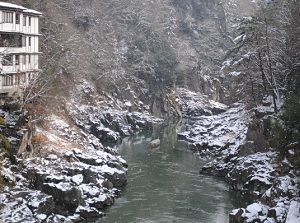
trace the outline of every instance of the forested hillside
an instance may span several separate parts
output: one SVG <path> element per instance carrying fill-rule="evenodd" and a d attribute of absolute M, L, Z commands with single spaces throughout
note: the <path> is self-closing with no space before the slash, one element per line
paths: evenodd
<path fill-rule="evenodd" d="M 43 35 L 41 42 L 42 57 L 41 62 L 44 74 L 56 80 L 55 85 L 62 93 L 54 97 L 67 96 L 73 89 L 69 86 L 74 86 L 85 80 L 101 94 L 105 92 L 121 100 L 132 100 L 132 95 L 126 94 L 126 89 L 132 88 L 135 94 L 135 98 L 151 106 L 152 111 L 161 114 L 165 96 L 174 86 L 187 87 L 193 90 L 202 92 L 219 101 L 227 101 L 229 93 L 223 84 L 221 68 L 228 51 L 233 45 L 231 36 L 233 17 L 246 14 L 256 5 L 248 1 L 243 1 L 242 5 L 235 5 L 234 1 L 225 2 L 200 0 L 178 1 L 174 0 L 162 1 L 111 1 L 83 1 L 79 0 L 69 1 L 34 1 L 28 0 L 26 1 L 13 1 L 44 12 L 41 24 L 41 31 Z"/>
<path fill-rule="evenodd" d="M 176 86 L 202 92 L 215 100 L 228 103 L 244 98 L 254 104 L 260 103 L 266 94 L 272 95 L 276 113 L 283 99 L 296 89 L 297 51 L 298 44 L 297 35 L 297 2 L 288 2 L 266 3 L 259 1 L 210 1 L 200 0 L 178 1 L 174 0 L 164 1 L 95 1 L 68 0 L 58 1 L 11 1 L 39 10 L 44 13 L 41 24 L 41 31 L 43 35 L 41 42 L 42 59 L 41 60 L 44 76 L 55 89 L 52 93 L 62 91 L 60 95 L 52 95 L 57 98 L 66 97 L 84 80 L 94 87 L 100 95 L 108 94 L 123 101 L 137 99 L 149 105 L 153 111 L 162 112 L 163 99 L 168 92 Z M 134 92 L 134 97 L 126 92 L 129 88 Z"/>

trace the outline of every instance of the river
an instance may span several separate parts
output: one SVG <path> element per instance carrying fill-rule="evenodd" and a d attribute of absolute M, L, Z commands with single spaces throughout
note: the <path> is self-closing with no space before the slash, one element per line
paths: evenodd
<path fill-rule="evenodd" d="M 199 170 L 207 161 L 200 158 L 190 150 L 185 142 L 177 141 L 177 133 L 180 129 L 180 125 L 164 125 L 156 127 L 153 131 L 144 131 L 131 137 L 123 139 L 122 143 L 116 146 L 121 156 L 126 160 L 129 165 L 128 170 L 128 185 L 123 189 L 121 197 L 117 199 L 114 205 L 106 210 L 106 217 L 95 222 L 99 223 L 166 223 L 170 222 L 175 223 L 224 223 L 228 222 L 228 214 L 233 209 L 245 205 L 237 194 L 229 191 L 228 186 L 222 180 L 208 176 L 200 175 Z M 161 139 L 161 143 L 160 147 L 153 149 L 149 148 L 148 144 L 151 140 L 157 138 Z"/>

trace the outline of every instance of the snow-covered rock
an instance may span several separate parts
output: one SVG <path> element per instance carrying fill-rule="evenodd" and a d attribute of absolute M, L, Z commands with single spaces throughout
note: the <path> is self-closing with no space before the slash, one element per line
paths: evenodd
<path fill-rule="evenodd" d="M 116 150 L 103 146 L 98 138 L 90 134 L 84 132 L 75 126 L 69 126 L 61 117 L 53 116 L 49 118 L 49 129 L 45 131 L 41 129 L 37 128 L 37 134 L 42 135 L 44 142 L 40 144 L 39 152 L 44 154 L 42 156 L 23 159 L 21 166 L 6 166 L 1 171 L 2 176 L 6 179 L 8 179 L 17 186 L 0 193 L 1 208 L 0 206 L 0 221 L 25 222 L 77 222 L 87 218 L 98 217 L 104 216 L 102 210 L 106 207 L 114 204 L 115 198 L 121 194 L 119 188 L 125 185 L 127 181 L 127 162 L 117 154 Z"/>
<path fill-rule="evenodd" d="M 75 108 L 70 105 L 69 107 L 70 111 L 69 112 L 71 116 L 74 120 L 77 125 L 85 131 L 97 137 L 102 142 L 116 142 L 120 141 L 123 137 L 128 136 L 134 133 L 134 131 L 142 129 L 152 129 L 154 124 L 162 122 L 162 120 L 151 116 L 145 113 L 135 112 L 122 111 L 110 110 L 104 110 L 100 107 L 89 106 L 85 105 L 78 106 Z"/>
<path fill-rule="evenodd" d="M 187 130 L 178 134 L 179 139 L 189 141 L 194 149 L 195 148 L 200 155 L 224 156 L 228 156 L 237 154 L 239 146 L 243 143 L 246 137 L 247 132 L 251 114 L 245 110 L 244 104 L 236 104 L 226 111 L 217 115 L 201 116 L 190 122 L 192 123 L 187 125 Z"/>
<path fill-rule="evenodd" d="M 292 169 L 287 160 L 281 163 L 276 162 L 277 152 L 273 151 L 266 143 L 269 137 L 272 119 L 272 104 L 265 102 L 264 104 L 250 111 L 248 111 L 242 103 L 236 103 L 224 112 L 216 115 L 204 115 L 190 119 L 186 131 L 178 134 L 179 139 L 188 141 L 193 149 L 201 156 L 212 156 L 214 159 L 201 168 L 201 173 L 225 178 L 229 185 L 229 189 L 240 191 L 244 194 L 250 195 L 255 202 L 246 207 L 233 210 L 229 216 L 230 223 L 261 222 L 283 222 L 287 221 L 288 213 L 293 216 L 291 222 L 298 220 L 299 209 L 297 210 L 299 199 L 299 187 L 297 187 L 297 178 L 300 174 Z"/>
<path fill-rule="evenodd" d="M 176 98 L 176 101 L 179 105 L 181 109 L 182 115 L 184 117 L 191 117 L 205 115 L 210 115 L 222 113 L 228 109 L 226 105 L 209 99 L 208 96 L 203 94 L 204 93 L 197 92 L 193 92 L 183 88 L 177 88 L 175 93 L 174 94 Z"/>
<path fill-rule="evenodd" d="M 155 148 L 159 146 L 160 144 L 160 140 L 159 139 L 155 139 L 149 142 L 149 147 L 151 148 Z"/>

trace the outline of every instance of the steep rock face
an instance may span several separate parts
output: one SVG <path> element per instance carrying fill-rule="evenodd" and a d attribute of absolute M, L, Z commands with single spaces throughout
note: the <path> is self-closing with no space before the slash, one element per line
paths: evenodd
<path fill-rule="evenodd" d="M 245 109 L 244 105 L 237 103 L 226 111 L 226 112 L 216 115 L 194 117 L 195 120 L 190 123 L 187 127 L 187 131 L 178 134 L 179 137 L 191 143 L 194 148 L 198 151 L 200 155 L 210 155 L 214 156 L 221 157 L 225 154 L 229 156 L 234 156 L 238 153 L 238 149 L 239 145 L 243 143 L 246 137 L 247 130 L 248 128 L 247 124 L 249 123 L 251 114 L 247 111 Z"/>
<path fill-rule="evenodd" d="M 272 159 L 277 156 L 276 152 L 270 152 L 267 146 L 267 142 L 268 136 L 264 134 L 269 127 L 269 117 L 258 121 L 255 116 L 252 116 L 251 121 L 249 120 L 243 128 L 239 129 L 243 132 L 241 135 L 241 131 L 233 130 L 237 137 L 234 141 L 229 140 L 228 144 L 215 146 L 212 147 L 213 155 L 219 157 L 217 160 L 210 163 L 203 167 L 201 171 L 202 173 L 225 177 L 229 184 L 231 189 L 238 190 L 251 194 L 254 198 L 259 197 L 266 192 L 267 189 L 272 185 L 275 178 L 279 176 L 277 165 L 271 164 L 273 161 Z M 220 127 L 224 132 L 220 134 L 223 138 L 225 132 L 229 132 L 224 127 L 224 123 Z M 207 144 L 201 140 L 204 146 L 205 147 L 209 147 L 209 143 Z M 233 135 L 226 135 L 230 138 L 234 139 Z M 231 152 L 229 155 L 227 150 L 231 148 Z M 239 113 L 237 113 L 238 120 L 240 118 Z M 212 128 L 213 132 L 217 128 Z"/>
<path fill-rule="evenodd" d="M 200 173 L 213 175 L 222 177 L 226 177 L 231 189 L 244 191 L 250 193 L 256 197 L 256 192 L 260 196 L 271 186 L 273 181 L 278 174 L 271 164 L 272 158 L 276 156 L 276 153 L 268 152 L 266 143 L 268 138 L 267 132 L 270 127 L 270 118 L 258 119 L 256 117 L 255 112 L 246 110 L 244 105 L 237 103 L 224 112 L 219 114 L 213 115 L 208 113 L 198 117 L 194 117 L 187 126 L 187 131 L 178 134 L 178 137 L 189 142 L 199 155 L 216 157 L 216 159 L 203 167 Z"/>
<path fill-rule="evenodd" d="M 151 129 L 153 125 L 162 121 L 161 119 L 151 116 L 147 111 L 141 112 L 130 112 L 132 105 L 130 101 L 121 101 L 117 99 L 109 98 L 109 103 L 104 98 L 97 96 L 96 90 L 87 85 L 86 82 L 79 86 L 80 91 L 72 96 L 71 101 L 66 104 L 68 114 L 72 119 L 74 123 L 86 132 L 92 134 L 103 142 L 118 142 L 124 137 L 132 134 L 136 131 L 142 129 Z M 87 91 L 90 96 L 94 95 L 93 100 L 82 102 L 80 95 L 83 92 Z M 148 106 L 146 106 L 141 102 L 138 104 L 146 110 L 148 110 Z M 114 105 L 109 106 L 110 103 Z"/>
<path fill-rule="evenodd" d="M 225 112 L 228 108 L 228 106 L 224 104 L 216 102 L 216 101 L 209 99 L 209 97 L 200 92 L 193 92 L 189 90 L 182 88 L 177 88 L 172 95 L 175 99 L 176 105 L 177 103 L 180 110 L 181 115 L 186 118 L 199 116 L 203 116 L 216 115 Z"/>
<path fill-rule="evenodd" d="M 209 163 L 202 168 L 201 173 L 224 177 L 225 177 L 228 182 L 231 189 L 238 190 L 251 194 L 255 198 L 260 197 L 272 185 L 275 178 L 279 176 L 279 174 L 272 162 L 273 157 L 277 157 L 275 152 L 268 152 L 264 144 L 260 142 L 264 136 L 261 134 L 257 134 L 262 130 L 262 126 L 257 126 L 253 127 L 253 122 L 256 123 L 257 121 L 250 120 L 251 115 L 248 115 L 248 121 L 241 119 L 241 113 L 236 113 L 237 120 L 231 119 L 225 125 L 219 123 L 219 128 L 210 128 L 211 132 L 202 132 L 203 138 L 207 134 L 215 136 L 214 135 L 218 132 L 218 141 L 209 139 L 204 140 L 200 138 L 197 132 L 193 138 L 197 141 L 194 143 L 200 154 L 210 154 L 217 157 L 217 159 Z M 225 120 L 224 113 L 219 116 L 222 117 L 220 121 Z M 234 131 L 231 126 L 231 132 L 230 129 L 231 123 L 234 123 Z M 215 117 L 212 123 L 216 123 Z M 253 136 L 253 132 L 257 133 Z M 227 143 L 224 143 L 224 138 Z M 219 131 L 215 130 L 220 129 Z"/>
<path fill-rule="evenodd" d="M 32 127 L 31 118 L 27 115 L 20 115 L 20 112 L 15 110 L 17 108 L 16 103 L 6 103 L 0 106 L 0 116 L 5 120 L 5 124 L 0 126 L 1 134 L 5 135 L 9 142 L 9 148 L 6 152 L 8 156 L 12 162 L 16 162 L 16 158 L 14 156 L 16 155 L 20 157 L 24 156 L 29 156 L 32 151 Z"/>

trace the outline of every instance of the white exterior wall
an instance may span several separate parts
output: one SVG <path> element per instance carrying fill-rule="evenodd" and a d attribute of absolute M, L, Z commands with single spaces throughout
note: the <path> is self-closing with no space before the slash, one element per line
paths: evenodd
<path fill-rule="evenodd" d="M 38 72 L 39 66 L 38 62 L 39 62 L 39 18 L 42 14 L 34 10 L 30 10 L 20 6 L 8 3 L 0 3 L 0 34 L 21 35 L 25 40 L 26 44 L 21 47 L 0 47 L 0 54 L 6 55 L 7 54 L 11 54 L 13 58 L 13 64 L 8 66 L 2 64 L 2 56 L 0 59 L 0 94 L 6 93 L 10 94 L 17 91 L 20 87 L 20 81 L 17 79 L 22 79 L 22 85 L 29 83 L 29 76 L 33 76 L 33 74 Z M 9 23 L 3 22 L 3 12 L 13 12 L 13 23 Z M 12 85 L 6 87 L 3 81 L 5 76 L 12 76 Z M 16 24 L 16 13 L 19 13 L 19 24 Z M 16 64 L 16 55 L 19 55 L 19 64 Z M 26 20 L 26 24 L 24 27 L 24 20 Z M 20 78 L 20 74 L 23 76 Z M 30 26 L 29 23 L 29 18 L 30 20 Z M 27 58 L 24 60 L 23 58 Z"/>
<path fill-rule="evenodd" d="M 17 12 L 15 12 L 10 9 L 6 10 L 0 9 L 0 22 L 1 20 L 0 27 L 0 31 L 8 31 L 24 33 L 29 34 L 39 34 L 39 16 L 20 12 L 17 13 L 20 13 L 20 24 L 16 24 L 15 18 L 17 17 L 15 16 Z M 3 17 L 3 12 L 12 12 L 13 14 L 13 23 L 3 23 L 2 19 Z M 23 20 L 25 19 L 26 21 L 26 26 L 23 25 Z M 31 25 L 29 27 L 29 17 L 31 21 Z"/>

